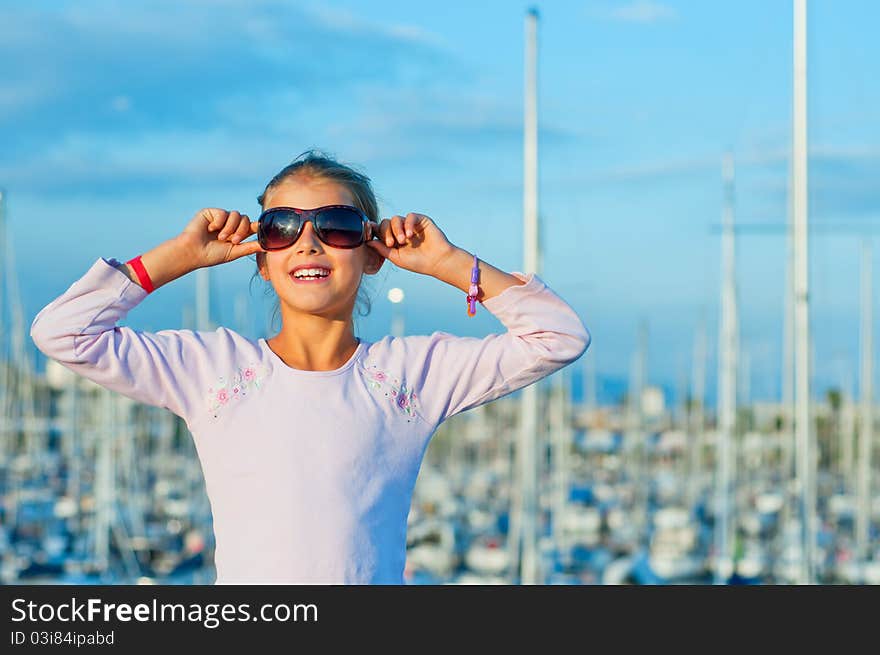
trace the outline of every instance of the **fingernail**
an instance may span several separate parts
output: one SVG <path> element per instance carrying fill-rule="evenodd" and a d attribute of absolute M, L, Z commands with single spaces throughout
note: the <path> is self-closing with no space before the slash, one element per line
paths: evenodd
<path fill-rule="evenodd" d="M 407 237 L 412 237 L 413 233 L 412 230 L 407 230 L 406 235 L 407 233 Z"/>

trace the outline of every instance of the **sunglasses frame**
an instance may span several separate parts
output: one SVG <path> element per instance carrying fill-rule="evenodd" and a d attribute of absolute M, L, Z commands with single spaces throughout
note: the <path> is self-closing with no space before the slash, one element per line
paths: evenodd
<path fill-rule="evenodd" d="M 290 207 L 273 207 L 262 212 L 259 218 L 258 239 L 264 250 L 270 251 L 283 250 L 295 244 L 301 236 L 306 223 L 311 222 L 314 231 L 320 241 L 326 245 L 334 248 L 351 249 L 359 247 L 372 238 L 372 231 L 370 226 L 377 223 L 368 219 L 359 208 L 349 205 L 334 204 L 311 209 L 305 209 Z M 348 246 L 340 246 L 328 243 L 324 239 L 316 221 L 318 214 L 329 209 L 341 209 L 351 210 L 361 217 L 362 225 L 361 239 L 356 245 Z M 290 243 L 284 247 L 267 248 L 264 244 L 263 226 L 265 217 L 273 212 L 280 211 L 293 212 L 299 215 L 301 220 L 300 227 Z"/>

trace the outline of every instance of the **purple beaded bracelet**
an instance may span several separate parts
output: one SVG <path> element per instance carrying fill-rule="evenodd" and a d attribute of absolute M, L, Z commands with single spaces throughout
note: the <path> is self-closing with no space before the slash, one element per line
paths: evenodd
<path fill-rule="evenodd" d="M 468 291 L 467 300 L 467 313 L 470 318 L 476 314 L 476 303 L 479 292 L 478 284 L 479 282 L 479 273 L 478 260 L 476 255 L 474 255 L 474 262 L 471 275 L 471 284 Z"/>

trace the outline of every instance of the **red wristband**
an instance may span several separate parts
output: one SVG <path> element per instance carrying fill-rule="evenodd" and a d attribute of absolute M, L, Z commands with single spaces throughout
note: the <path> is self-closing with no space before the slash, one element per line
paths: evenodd
<path fill-rule="evenodd" d="M 125 263 L 132 266 L 138 278 L 140 285 L 149 293 L 154 290 L 153 284 L 141 260 L 141 256 L 139 255 Z"/>

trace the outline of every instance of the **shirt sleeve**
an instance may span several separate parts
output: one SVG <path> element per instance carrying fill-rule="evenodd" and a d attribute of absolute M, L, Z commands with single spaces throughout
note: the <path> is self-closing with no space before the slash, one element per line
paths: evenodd
<path fill-rule="evenodd" d="M 203 378 L 209 360 L 204 339 L 212 333 L 183 330 L 164 330 L 152 334 L 117 325 L 148 293 L 115 267 L 116 260 L 98 259 L 84 275 L 37 314 L 31 326 L 30 335 L 39 350 L 72 371 L 102 386 L 140 402 L 166 408 L 189 422 L 200 407 L 198 403 L 197 381 Z"/>
<path fill-rule="evenodd" d="M 526 284 L 512 286 L 483 302 L 482 306 L 496 316 L 507 329 L 506 333 L 492 334 L 483 338 L 457 336 L 439 331 L 427 336 L 409 337 L 406 357 L 417 408 L 424 420 L 436 425 L 454 415 L 516 391 L 545 377 L 573 362 L 583 355 L 590 343 L 590 334 L 574 310 L 545 284 L 537 275 L 511 272 Z"/>

